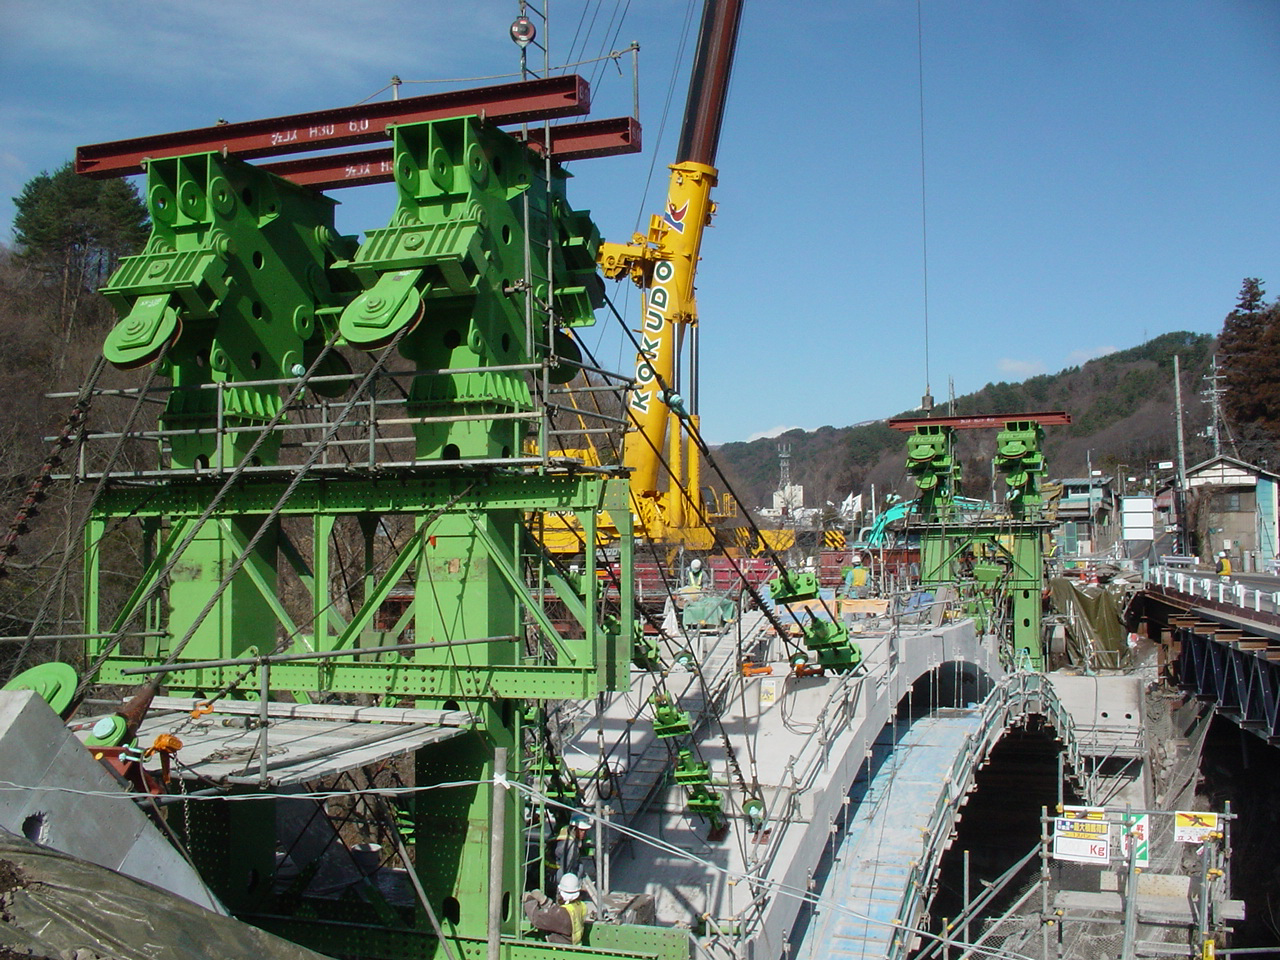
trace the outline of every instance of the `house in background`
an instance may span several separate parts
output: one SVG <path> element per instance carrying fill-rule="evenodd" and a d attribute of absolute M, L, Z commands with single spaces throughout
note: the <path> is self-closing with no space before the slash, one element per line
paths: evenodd
<path fill-rule="evenodd" d="M 1191 526 L 1196 536 L 1202 560 L 1208 561 L 1220 551 L 1227 553 L 1235 569 L 1240 571 L 1273 570 L 1280 547 L 1280 536 L 1278 500 L 1280 496 L 1280 475 L 1226 455 L 1219 455 L 1187 469 L 1187 507 Z"/>
<path fill-rule="evenodd" d="M 1059 525 L 1055 533 L 1059 555 L 1065 557 L 1093 555 L 1110 547 L 1118 534 L 1119 499 L 1110 476 L 1096 476 L 1083 478 L 1065 478 L 1054 482 L 1062 486 L 1062 494 L 1056 505 L 1056 515 Z"/>

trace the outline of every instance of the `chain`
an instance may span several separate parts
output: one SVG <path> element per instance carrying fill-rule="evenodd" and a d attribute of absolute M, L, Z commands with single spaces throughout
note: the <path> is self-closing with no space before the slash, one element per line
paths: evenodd
<path fill-rule="evenodd" d="M 189 850 L 192 844 L 191 823 L 191 804 L 187 796 L 187 785 L 185 777 L 179 776 L 180 791 L 183 796 L 182 807 L 184 838 L 184 843 Z"/>
<path fill-rule="evenodd" d="M 19 552 L 17 542 L 21 536 L 29 532 L 28 520 L 38 514 L 38 506 L 47 496 L 45 489 L 52 480 L 53 471 L 62 463 L 60 454 L 74 442 L 76 434 L 82 431 L 86 420 L 91 398 L 83 397 L 77 401 L 54 442 L 54 448 L 44 460 L 36 477 L 28 487 L 26 494 L 0 545 L 0 579 L 8 576 L 7 566 L 9 558 Z"/>

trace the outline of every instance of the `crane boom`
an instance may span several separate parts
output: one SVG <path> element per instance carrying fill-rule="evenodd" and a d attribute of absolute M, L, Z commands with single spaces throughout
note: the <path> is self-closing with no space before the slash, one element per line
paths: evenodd
<path fill-rule="evenodd" d="M 705 4 L 677 156 L 677 163 L 694 162 L 714 166 L 724 112 L 742 7 L 741 0 L 726 2 L 709 1 Z"/>
<path fill-rule="evenodd" d="M 662 214 L 652 216 L 647 234 L 636 234 L 630 244 L 602 243 L 598 259 L 604 274 L 612 279 L 631 278 L 644 292 L 644 309 L 640 333 L 641 347 L 636 359 L 636 386 L 630 398 L 630 411 L 636 426 L 624 450 L 624 462 L 632 471 L 632 490 L 638 497 L 660 502 L 664 497 L 659 485 L 661 459 L 666 448 L 669 422 L 675 417 L 697 416 L 696 369 L 690 369 L 688 406 L 676 396 L 680 354 L 687 332 L 696 328 L 695 280 L 703 234 L 715 209 L 710 194 L 717 181 L 716 156 L 743 0 L 706 0 L 676 162 L 672 166 L 668 193 Z M 672 490 L 662 511 L 668 528 L 683 526 L 683 499 L 691 494 L 697 503 L 698 458 L 696 449 L 682 450 L 679 430 L 671 430 L 671 463 L 688 466 L 690 494 L 677 493 L 674 486 L 685 486 L 684 476 L 672 476 Z"/>

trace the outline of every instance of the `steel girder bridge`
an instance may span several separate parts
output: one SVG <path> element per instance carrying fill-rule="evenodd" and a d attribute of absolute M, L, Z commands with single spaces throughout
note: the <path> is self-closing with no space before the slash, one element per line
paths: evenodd
<path fill-rule="evenodd" d="M 1212 704 L 1216 712 L 1274 745 L 1280 745 L 1280 612 L 1280 594 L 1213 576 L 1198 575 L 1184 570 L 1157 569 L 1129 609 L 1131 629 L 1144 625 L 1149 638 L 1160 643 L 1165 675 L 1197 699 Z"/>

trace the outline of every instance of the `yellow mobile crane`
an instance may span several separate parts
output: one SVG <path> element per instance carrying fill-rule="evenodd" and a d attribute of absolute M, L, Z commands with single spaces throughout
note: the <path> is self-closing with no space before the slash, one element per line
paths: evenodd
<path fill-rule="evenodd" d="M 703 234 L 716 209 L 710 195 L 717 182 L 716 156 L 743 0 L 706 0 L 680 139 L 663 213 L 652 216 L 647 234 L 635 234 L 630 243 L 601 243 L 597 259 L 604 276 L 617 281 L 629 277 L 643 292 L 643 318 L 638 335 L 635 380 L 626 415 L 629 423 L 623 446 L 623 464 L 629 468 L 636 535 L 667 546 L 707 552 L 717 546 L 711 527 L 737 515 L 731 496 L 704 498 L 701 488 L 701 454 L 694 437 L 698 431 L 697 324 L 695 281 Z M 680 421 L 687 420 L 691 430 L 684 437 Z M 687 344 L 688 363 L 680 363 Z M 564 545 L 581 542 L 576 535 Z"/>

